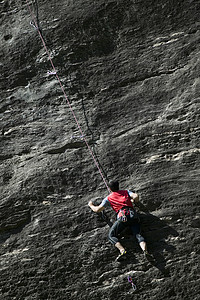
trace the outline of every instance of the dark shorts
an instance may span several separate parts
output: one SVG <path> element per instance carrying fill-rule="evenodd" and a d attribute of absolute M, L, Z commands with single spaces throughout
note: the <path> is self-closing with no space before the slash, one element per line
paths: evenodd
<path fill-rule="evenodd" d="M 121 216 L 121 219 L 118 213 L 117 220 L 112 226 L 110 229 L 108 237 L 110 241 L 113 244 L 115 244 L 120 241 L 119 240 L 118 237 L 120 233 L 128 227 L 130 228 L 133 235 L 134 236 L 135 236 L 139 243 L 143 241 L 144 241 L 144 239 L 141 235 L 140 233 L 141 229 L 140 227 L 139 218 L 135 215 L 134 211 L 130 211 L 130 213 L 126 214 L 126 221 L 124 222 L 121 220 L 123 219 Z"/>

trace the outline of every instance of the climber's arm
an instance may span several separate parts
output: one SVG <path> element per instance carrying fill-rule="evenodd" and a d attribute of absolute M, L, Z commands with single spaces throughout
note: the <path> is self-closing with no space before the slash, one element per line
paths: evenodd
<path fill-rule="evenodd" d="M 92 201 L 89 201 L 88 205 L 92 210 L 93 212 L 98 213 L 99 213 L 105 209 L 105 207 L 100 204 L 101 205 L 95 206 Z"/>
<path fill-rule="evenodd" d="M 110 202 L 109 202 L 107 197 L 103 199 L 100 205 L 96 206 L 94 205 L 92 201 L 89 201 L 88 206 L 89 204 L 89 206 L 94 212 L 98 213 L 102 212 L 105 208 L 110 206 Z"/>

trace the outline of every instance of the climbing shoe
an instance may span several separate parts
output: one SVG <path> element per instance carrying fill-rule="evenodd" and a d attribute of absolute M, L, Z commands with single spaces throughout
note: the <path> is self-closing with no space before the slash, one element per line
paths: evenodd
<path fill-rule="evenodd" d="M 116 259 L 117 262 L 118 260 L 118 262 L 122 261 L 126 259 L 126 253 L 127 253 L 125 249 L 124 251 L 120 253 Z"/>

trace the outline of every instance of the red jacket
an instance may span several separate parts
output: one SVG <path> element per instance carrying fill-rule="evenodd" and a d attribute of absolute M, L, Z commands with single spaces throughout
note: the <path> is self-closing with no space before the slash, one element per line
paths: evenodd
<path fill-rule="evenodd" d="M 131 199 L 129 195 L 127 190 L 120 190 L 116 192 L 112 192 L 109 196 L 107 196 L 108 201 L 109 201 L 112 208 L 115 212 L 117 212 L 123 207 L 129 207 L 133 208 L 133 203 L 132 205 Z"/>

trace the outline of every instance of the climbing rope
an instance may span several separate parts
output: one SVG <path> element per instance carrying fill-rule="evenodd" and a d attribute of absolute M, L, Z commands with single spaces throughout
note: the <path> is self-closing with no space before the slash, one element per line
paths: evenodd
<path fill-rule="evenodd" d="M 32 18 L 32 22 L 31 20 L 30 25 L 34 27 L 35 31 L 36 29 L 38 33 L 46 52 L 53 69 L 53 71 L 47 74 L 54 75 L 55 75 L 59 83 L 61 89 L 67 102 L 67 103 L 72 114 L 79 130 L 81 134 L 81 136 L 85 143 L 88 149 L 90 154 L 92 157 L 97 168 L 99 172 L 108 191 L 110 191 L 107 183 L 105 178 L 95 157 L 92 150 L 87 141 L 85 137 L 85 135 L 81 128 L 81 127 L 74 112 L 66 94 L 63 86 L 59 77 L 57 73 L 54 65 L 49 52 L 38 25 L 36 19 L 36 18 L 30 6 L 30 3 L 26 0 L 27 5 L 31 16 Z"/>

